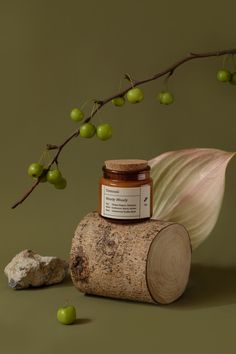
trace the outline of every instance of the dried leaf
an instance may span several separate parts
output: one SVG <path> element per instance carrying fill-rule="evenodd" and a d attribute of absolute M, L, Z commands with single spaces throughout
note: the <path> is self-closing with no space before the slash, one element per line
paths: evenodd
<path fill-rule="evenodd" d="M 225 172 L 228 163 L 235 153 L 209 148 L 196 148 L 192 149 L 173 151 L 164 153 L 149 161 L 151 168 L 151 174 L 154 184 L 153 207 L 153 219 L 158 219 L 177 222 L 183 224 L 188 230 L 190 237 L 193 250 L 202 243 L 210 233 L 215 225 L 219 214 L 224 194 L 225 178 Z"/>

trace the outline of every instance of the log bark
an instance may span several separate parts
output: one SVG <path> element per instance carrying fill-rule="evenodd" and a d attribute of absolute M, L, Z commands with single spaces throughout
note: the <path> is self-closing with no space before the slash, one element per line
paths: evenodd
<path fill-rule="evenodd" d="M 137 223 L 121 224 L 102 218 L 96 211 L 85 216 L 79 224 L 73 237 L 70 255 L 70 264 L 71 276 L 75 287 L 84 293 L 143 302 L 167 304 L 173 302 L 181 296 L 186 288 L 189 276 L 191 260 L 191 246 L 189 236 L 184 226 L 176 223 L 157 220 L 150 220 Z"/>

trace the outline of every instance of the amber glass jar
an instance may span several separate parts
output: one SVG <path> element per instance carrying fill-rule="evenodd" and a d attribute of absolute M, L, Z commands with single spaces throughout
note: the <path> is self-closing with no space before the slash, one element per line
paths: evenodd
<path fill-rule="evenodd" d="M 106 160 L 103 169 L 103 176 L 100 180 L 99 191 L 99 214 L 114 221 L 130 222 L 135 221 L 141 221 L 148 219 L 152 216 L 152 207 L 153 203 L 152 192 L 152 180 L 150 176 L 150 167 L 146 160 Z"/>

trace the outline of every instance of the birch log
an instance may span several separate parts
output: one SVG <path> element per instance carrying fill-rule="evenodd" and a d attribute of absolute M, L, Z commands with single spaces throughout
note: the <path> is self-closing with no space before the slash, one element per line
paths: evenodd
<path fill-rule="evenodd" d="M 149 220 L 144 222 L 124 224 L 112 222 L 103 218 L 95 211 L 85 216 L 79 224 L 73 237 L 70 255 L 70 264 L 71 276 L 75 287 L 84 293 L 123 299 L 153 303 L 167 304 L 173 302 L 183 294 L 188 282 L 191 260 L 191 248 L 189 236 L 184 226 L 176 223 L 157 220 Z"/>

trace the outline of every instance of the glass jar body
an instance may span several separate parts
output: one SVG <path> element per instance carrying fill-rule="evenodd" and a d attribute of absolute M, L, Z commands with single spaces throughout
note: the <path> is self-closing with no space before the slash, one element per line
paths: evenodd
<path fill-rule="evenodd" d="M 150 169 L 149 165 L 146 169 L 138 171 L 118 171 L 108 170 L 104 165 L 103 170 L 103 176 L 100 180 L 99 187 L 99 206 L 98 211 L 100 215 L 113 221 L 120 222 L 136 222 L 145 220 L 151 218 L 153 205 L 153 187 L 152 180 L 150 176 Z"/>

